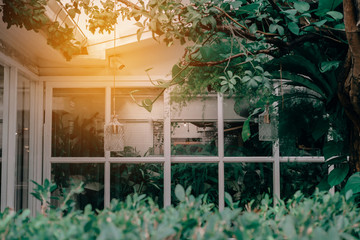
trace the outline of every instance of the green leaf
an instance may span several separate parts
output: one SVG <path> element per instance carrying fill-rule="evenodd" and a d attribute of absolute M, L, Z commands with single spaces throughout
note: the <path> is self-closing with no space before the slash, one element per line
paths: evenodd
<path fill-rule="evenodd" d="M 168 17 L 164 14 L 160 14 L 159 18 L 158 16 L 158 21 L 163 24 L 165 24 L 169 21 Z"/>
<path fill-rule="evenodd" d="M 282 228 L 283 228 L 284 233 L 287 239 L 295 239 L 297 237 L 296 233 L 294 217 L 289 215 L 285 217 Z"/>
<path fill-rule="evenodd" d="M 290 80 L 297 84 L 287 83 L 287 85 L 294 85 L 298 84 L 299 85 L 304 86 L 318 93 L 324 98 L 326 98 L 326 96 L 322 89 L 316 84 L 312 81 L 307 78 L 301 76 L 287 71 L 283 71 L 281 77 L 284 79 Z M 272 72 L 272 76 L 276 78 L 280 79 L 280 73 L 278 72 Z"/>
<path fill-rule="evenodd" d="M 328 191 L 331 187 L 328 183 L 327 176 L 321 180 L 320 183 L 315 187 L 317 188 L 321 191 Z"/>
<path fill-rule="evenodd" d="M 144 28 L 139 28 L 137 31 L 137 41 L 140 42 L 142 34 L 143 34 Z"/>
<path fill-rule="evenodd" d="M 277 30 L 280 35 L 284 35 L 284 28 L 282 26 L 278 25 L 277 28 Z"/>
<path fill-rule="evenodd" d="M 328 15 L 335 19 L 335 20 L 339 20 L 343 19 L 343 14 L 339 12 L 335 11 L 330 11 L 326 13 L 328 14 L 326 15 Z"/>
<path fill-rule="evenodd" d="M 343 163 L 347 161 L 347 157 L 345 156 L 335 156 L 337 157 L 332 157 L 325 161 L 325 162 L 327 165 L 331 165 Z"/>
<path fill-rule="evenodd" d="M 348 180 L 345 186 L 345 192 L 352 190 L 353 192 L 353 194 L 359 193 L 360 191 L 360 172 L 356 172 L 358 173 L 354 173 Z"/>
<path fill-rule="evenodd" d="M 341 155 L 342 147 L 343 149 L 343 144 L 341 142 L 329 141 L 331 142 L 327 142 L 324 144 L 323 151 L 325 160 L 326 160 L 334 156 L 336 156 Z"/>
<path fill-rule="evenodd" d="M 233 201 L 231 195 L 229 193 L 225 192 L 225 196 L 224 194 L 226 204 L 230 206 L 231 208 L 233 205 Z"/>
<path fill-rule="evenodd" d="M 294 2 L 294 7 L 298 12 L 302 13 L 308 11 L 310 9 L 310 5 L 306 2 L 298 1 L 299 2 Z"/>
<path fill-rule="evenodd" d="M 69 10 L 68 9 L 68 13 L 71 18 L 75 18 L 76 14 L 76 10 L 77 9 L 73 8 Z"/>
<path fill-rule="evenodd" d="M 327 236 L 327 234 L 325 230 L 324 230 L 320 227 L 316 227 L 312 233 L 312 237 L 311 239 L 317 240 L 321 240 L 329 238 Z"/>
<path fill-rule="evenodd" d="M 149 112 L 153 111 L 152 110 L 153 103 L 151 99 L 144 99 L 142 102 L 142 107 L 143 107 Z"/>
<path fill-rule="evenodd" d="M 297 35 L 299 35 L 299 32 L 300 30 L 298 26 L 295 22 L 289 22 L 288 25 L 289 30 L 294 34 Z"/>
<path fill-rule="evenodd" d="M 250 124 L 250 117 L 244 122 L 242 130 L 242 138 L 245 143 L 250 137 L 251 135 L 250 126 L 249 122 Z"/>
<path fill-rule="evenodd" d="M 318 67 L 308 59 L 302 56 L 298 55 L 288 55 L 277 59 L 275 59 L 270 62 L 272 68 L 278 69 L 279 64 L 281 63 L 283 71 L 287 71 L 293 74 L 307 75 L 312 81 L 307 80 L 307 84 L 314 86 L 314 84 L 324 92 L 328 96 L 332 96 L 335 90 L 331 86 L 328 81 L 324 78 L 323 74 L 319 71 Z"/>
<path fill-rule="evenodd" d="M 177 184 L 175 188 L 175 195 L 180 202 L 186 201 L 185 200 L 185 191 L 183 187 L 179 184 Z"/>
<path fill-rule="evenodd" d="M 345 27 L 344 23 L 340 23 L 334 26 L 335 29 L 339 29 L 345 31 Z"/>
<path fill-rule="evenodd" d="M 319 0 L 318 10 L 324 10 L 328 9 L 329 10 L 333 10 L 342 3 L 342 0 Z"/>
<path fill-rule="evenodd" d="M 241 1 L 236 1 L 234 2 L 230 2 L 230 5 L 235 9 L 236 9 L 242 6 L 243 4 L 243 2 Z"/>
<path fill-rule="evenodd" d="M 175 83 L 179 83 L 183 81 L 183 75 L 184 71 L 179 65 L 175 64 L 172 69 L 172 76 L 173 80 Z"/>
<path fill-rule="evenodd" d="M 331 171 L 328 177 L 328 182 L 331 187 L 332 187 L 339 184 L 344 180 L 347 175 L 349 171 L 349 165 L 347 164 L 342 164 L 344 165 Z"/>
<path fill-rule="evenodd" d="M 202 48 L 201 46 L 199 50 L 201 55 L 204 60 L 210 60 L 212 57 L 214 53 L 213 49 L 209 46 L 203 46 Z"/>
<path fill-rule="evenodd" d="M 275 33 L 278 25 L 276 24 L 272 24 L 269 26 L 269 30 L 271 33 Z"/>
<path fill-rule="evenodd" d="M 221 93 L 225 93 L 228 89 L 229 88 L 228 85 L 223 85 L 220 90 Z"/>
<path fill-rule="evenodd" d="M 139 26 L 137 27 L 143 28 L 144 27 L 142 23 L 141 22 L 137 22 L 133 25 Z"/>
<path fill-rule="evenodd" d="M 50 192 L 52 192 L 57 189 L 57 185 L 56 184 L 52 184 L 50 187 Z"/>
<path fill-rule="evenodd" d="M 259 9 L 259 8 L 261 4 L 259 3 L 251 3 L 253 4 L 248 4 L 241 7 L 239 7 L 239 9 L 237 11 L 238 14 L 247 13 L 252 13 Z"/>
<path fill-rule="evenodd" d="M 328 21 L 326 20 L 320 20 L 322 21 L 311 23 L 314 25 L 318 27 L 320 27 L 326 23 Z"/>
<path fill-rule="evenodd" d="M 326 134 L 327 133 L 329 128 L 329 124 L 328 120 L 322 118 L 316 121 L 314 127 L 312 131 L 312 136 L 315 141 L 316 141 Z"/>
<path fill-rule="evenodd" d="M 340 64 L 340 61 L 325 61 L 327 62 L 322 62 L 321 64 L 320 71 L 323 73 L 328 71 L 333 70 L 338 68 Z"/>

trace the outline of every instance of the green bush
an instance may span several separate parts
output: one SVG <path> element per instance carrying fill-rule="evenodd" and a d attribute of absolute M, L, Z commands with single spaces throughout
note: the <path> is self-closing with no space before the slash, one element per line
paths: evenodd
<path fill-rule="evenodd" d="M 244 239 L 360 239 L 360 209 L 351 200 L 351 191 L 345 196 L 339 193 L 331 194 L 324 192 L 316 192 L 309 199 L 299 192 L 286 202 L 281 201 L 279 205 L 273 207 L 270 198 L 266 196 L 258 208 L 252 210 L 250 205 L 245 212 L 238 208 L 235 208 L 231 198 L 227 194 L 226 199 L 229 207 L 220 212 L 211 204 L 203 203 L 204 196 L 194 197 L 190 194 L 191 188 L 185 189 L 178 184 L 174 191 L 179 201 L 178 205 L 160 209 L 150 198 L 137 194 L 129 195 L 123 203 L 113 199 L 110 207 L 100 211 L 92 211 L 90 204 L 82 211 L 77 211 L 72 208 L 71 194 L 81 191 L 78 187 L 73 190 L 58 209 L 44 208 L 42 212 L 33 217 L 28 209 L 15 213 L 8 209 L 0 214 L 0 238 L 5 239 L 227 239 L 231 238 Z M 47 181 L 42 185 L 38 185 L 33 195 L 42 201 L 43 207 L 48 202 L 47 197 L 54 186 Z"/>

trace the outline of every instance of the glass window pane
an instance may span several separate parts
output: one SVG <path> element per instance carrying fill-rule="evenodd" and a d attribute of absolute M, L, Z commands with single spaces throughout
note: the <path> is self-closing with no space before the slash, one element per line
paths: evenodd
<path fill-rule="evenodd" d="M 153 100 L 161 93 L 161 89 L 140 89 L 142 88 L 134 89 L 129 88 L 127 89 L 116 89 L 116 98 L 115 105 L 112 106 L 112 114 L 115 106 L 115 113 L 118 117 L 119 122 L 124 125 L 124 132 L 125 130 L 124 138 L 125 146 L 123 151 L 110 152 L 112 157 L 135 157 L 158 156 L 163 156 L 163 113 L 164 111 L 163 106 L 164 104 L 162 95 L 153 103 L 151 113 L 144 108 L 139 106 L 138 104 L 142 105 L 142 102 L 148 99 Z M 130 93 L 135 90 L 136 92 Z"/>
<path fill-rule="evenodd" d="M 244 207 L 253 200 L 255 201 L 252 206 L 252 208 L 260 204 L 262 199 L 263 199 L 267 193 L 271 199 L 272 197 L 273 180 L 272 169 L 272 163 L 225 163 L 224 168 L 225 166 L 225 192 L 230 194 L 234 202 L 238 202 L 240 207 Z"/>
<path fill-rule="evenodd" d="M 104 145 L 103 138 L 104 134 L 105 98 L 105 89 L 92 89 L 56 88 L 53 90 L 52 129 L 52 157 L 100 157 L 104 156 Z"/>
<path fill-rule="evenodd" d="M 30 81 L 21 74 L 18 75 L 17 94 L 17 115 L 16 146 L 16 186 L 15 197 L 16 201 L 15 206 L 16 210 L 24 209 L 28 207 L 28 196 L 29 174 L 29 138 L 30 116 Z"/>
<path fill-rule="evenodd" d="M 283 107 L 279 109 L 279 132 L 280 156 L 322 156 L 322 150 L 324 142 L 326 139 L 326 133 L 322 136 L 315 136 L 315 131 L 327 124 L 328 124 L 324 117 L 325 116 L 325 108 L 322 103 L 317 103 L 316 101 L 295 100 L 291 101 L 285 101 Z"/>
<path fill-rule="evenodd" d="M 191 194 L 197 197 L 202 194 L 207 194 L 207 202 L 212 203 L 218 205 L 218 163 L 177 163 L 171 165 L 171 178 L 172 182 L 171 187 L 171 202 L 176 205 L 179 202 L 175 195 L 175 188 L 178 183 L 183 186 L 185 190 L 191 186 Z"/>
<path fill-rule="evenodd" d="M 110 197 L 111 199 L 115 198 L 124 201 L 128 195 L 132 194 L 135 192 L 139 194 L 146 194 L 146 196 L 151 197 L 161 208 L 163 205 L 163 164 L 156 163 L 152 164 L 147 164 L 143 163 L 137 164 L 127 164 L 117 163 L 115 164 L 111 164 L 111 177 Z"/>
<path fill-rule="evenodd" d="M 294 193 L 299 190 L 307 196 L 310 196 L 323 179 L 327 178 L 328 172 L 327 165 L 322 163 L 281 163 L 280 166 L 281 173 L 280 177 L 281 191 L 281 199 L 287 199 L 293 196 Z"/>
<path fill-rule="evenodd" d="M 217 139 L 217 97 L 206 97 L 192 100 L 185 106 L 181 106 L 178 104 L 172 104 L 171 111 L 171 139 L 172 147 L 171 151 L 172 155 L 183 155 L 191 156 L 189 155 L 215 156 L 218 154 Z"/>
<path fill-rule="evenodd" d="M 259 141 L 258 127 L 258 123 L 254 121 L 249 122 L 251 135 L 250 138 L 246 141 L 243 140 L 242 135 L 243 125 L 249 114 L 248 109 L 248 104 L 240 99 L 230 98 L 224 98 L 223 103 L 224 101 L 223 109 L 224 107 L 224 156 L 272 156 L 272 143 L 269 141 Z"/>
<path fill-rule="evenodd" d="M 52 181 L 56 183 L 58 187 L 51 195 L 62 198 L 64 191 L 70 192 L 69 191 L 72 185 L 78 186 L 82 181 L 84 184 L 84 191 L 74 197 L 75 205 L 76 209 L 83 210 L 87 204 L 91 204 L 93 209 L 104 209 L 104 164 L 86 163 L 77 164 L 73 163 L 52 163 L 51 166 L 51 177 Z M 59 201 L 55 200 L 52 200 L 52 204 L 59 207 Z"/>

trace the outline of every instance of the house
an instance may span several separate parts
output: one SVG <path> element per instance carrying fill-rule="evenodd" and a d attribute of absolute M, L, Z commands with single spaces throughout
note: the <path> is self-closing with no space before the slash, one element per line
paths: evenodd
<path fill-rule="evenodd" d="M 257 191 L 269 191 L 280 197 L 280 162 L 289 161 L 288 157 L 281 158 L 277 141 L 257 150 L 256 143 L 251 156 L 245 151 L 247 147 L 241 138 L 241 129 L 246 118 L 238 115 L 233 109 L 234 100 L 212 93 L 194 100 L 182 108 L 170 105 L 170 91 L 155 87 L 149 79 L 170 80 L 172 66 L 183 56 L 183 46 L 178 44 L 168 47 L 153 40 L 150 33 L 144 33 L 141 40 L 137 41 L 136 26 L 125 22 L 119 24 L 115 34 L 93 35 L 86 30 L 82 19 L 73 22 L 58 3 L 50 0 L 46 13 L 49 18 L 58 17 L 77 30 L 76 38 L 85 45 L 82 53 L 67 61 L 62 52 L 49 46 L 43 34 L 14 27 L 7 29 L 4 22 L 0 21 L 0 97 L 1 135 L 1 209 L 8 207 L 17 210 L 29 208 L 35 211 L 40 209 L 39 202 L 30 194 L 34 186 L 31 180 L 41 183 L 45 179 L 50 179 L 58 184 L 59 188 L 53 195 L 61 195 L 61 191 L 70 187 L 71 183 L 85 182 L 85 192 L 75 199 L 80 209 L 90 202 L 96 209 L 109 205 L 112 198 L 123 198 L 134 190 L 152 195 L 164 206 L 171 204 L 172 186 L 176 183 L 177 173 L 171 170 L 182 164 L 201 164 L 210 166 L 208 182 L 199 182 L 199 188 L 205 191 L 214 190 L 213 197 L 221 209 L 225 206 L 224 194 L 232 184 L 242 180 L 237 177 L 227 183 L 223 173 L 237 163 L 242 169 L 244 163 L 264 163 L 270 169 L 267 173 L 246 170 L 258 176 L 260 186 Z M 104 126 L 110 122 L 114 113 L 122 125 L 124 146 L 118 151 L 104 151 Z M 144 101 L 157 99 L 150 112 L 137 105 Z M 323 158 L 315 157 L 295 158 L 304 162 L 322 162 Z M 232 187 L 240 194 L 245 188 L 240 183 Z"/>

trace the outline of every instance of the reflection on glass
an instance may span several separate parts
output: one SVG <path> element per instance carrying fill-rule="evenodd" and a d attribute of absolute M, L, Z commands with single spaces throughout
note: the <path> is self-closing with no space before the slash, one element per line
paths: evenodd
<path fill-rule="evenodd" d="M 225 192 L 230 194 L 234 202 L 238 202 L 240 207 L 244 207 L 253 200 L 255 201 L 252 206 L 256 206 L 260 204 L 262 199 L 263 199 L 267 193 L 271 199 L 272 197 L 272 187 L 273 183 L 272 168 L 272 163 L 225 163 Z"/>
<path fill-rule="evenodd" d="M 300 100 L 285 101 L 283 107 L 279 109 L 279 130 L 280 152 L 280 156 L 322 156 L 322 148 L 326 139 L 326 133 L 321 136 L 317 136 L 316 132 L 321 132 L 321 128 L 327 127 L 328 121 L 323 117 L 326 116 L 324 104 L 311 100 L 302 100 L 304 98 L 300 98 Z"/>
<path fill-rule="evenodd" d="M 191 186 L 191 194 L 197 197 L 202 194 L 206 194 L 206 201 L 218 205 L 218 167 L 217 163 L 177 163 L 171 165 L 171 178 L 172 182 L 171 187 L 172 194 L 171 195 L 171 201 L 173 205 L 179 202 L 175 195 L 175 188 L 177 184 L 181 185 L 186 189 Z"/>
<path fill-rule="evenodd" d="M 3 124 L 3 103 L 4 85 L 4 67 L 0 65 L 0 200 L 1 198 L 1 182 L 2 176 L 1 178 L 2 168 L 2 146 L 3 140 L 2 142 Z"/>
<path fill-rule="evenodd" d="M 206 96 L 208 97 L 199 98 L 191 100 L 186 106 L 180 106 L 179 104 L 173 103 L 171 107 L 171 140 L 172 146 L 171 151 L 172 155 L 185 155 L 216 156 L 218 153 L 217 141 L 218 143 L 217 132 L 217 98 L 213 96 Z"/>
<path fill-rule="evenodd" d="M 30 82 L 23 75 L 19 74 L 18 78 L 17 89 L 17 114 L 16 147 L 16 174 L 15 209 L 18 210 L 23 209 L 28 207 L 28 201 L 29 169 L 29 143 L 30 111 Z"/>
<path fill-rule="evenodd" d="M 280 183 L 281 185 L 281 198 L 286 199 L 291 198 L 295 192 L 299 190 L 308 197 L 314 192 L 315 188 L 319 186 L 320 182 L 327 179 L 328 172 L 326 164 L 320 163 L 297 163 L 281 163 L 280 167 L 281 173 Z"/>
<path fill-rule="evenodd" d="M 161 208 L 163 205 L 163 164 L 147 164 L 143 163 L 137 164 L 123 164 L 117 163 L 115 164 L 111 164 L 111 170 L 110 180 L 111 178 L 110 197 L 111 199 L 115 198 L 121 200 L 119 201 L 124 201 L 128 195 L 135 193 L 142 194 L 146 194 L 146 196 L 151 197 Z"/>
<path fill-rule="evenodd" d="M 251 134 L 250 138 L 246 141 L 243 140 L 242 135 L 242 130 L 244 122 L 224 122 L 224 151 L 225 156 L 272 156 L 272 143 L 269 141 L 259 141 L 258 130 L 258 124 L 250 121 L 250 130 Z"/>
<path fill-rule="evenodd" d="M 272 156 L 272 143 L 267 141 L 259 141 L 258 124 L 253 121 L 249 122 L 250 128 L 250 138 L 246 141 L 243 140 L 242 135 L 243 126 L 245 121 L 249 115 L 249 104 L 246 99 L 240 98 L 224 98 L 223 101 L 224 127 L 224 156 Z"/>
<path fill-rule="evenodd" d="M 115 106 L 112 102 L 112 114 L 115 108 L 115 113 L 118 117 L 119 122 L 124 125 L 125 134 L 124 135 L 125 146 L 123 151 L 110 152 L 112 157 L 136 157 L 159 156 L 163 156 L 163 144 L 164 140 L 163 133 L 163 113 L 164 115 L 163 106 L 164 106 L 163 97 L 161 94 L 161 89 L 133 89 L 129 88 L 125 89 L 117 89 L 116 90 Z M 138 105 L 143 105 L 143 102 L 149 100 L 153 100 L 159 96 L 159 97 L 152 105 L 151 112 Z"/>
<path fill-rule="evenodd" d="M 103 139 L 104 135 L 105 97 L 105 89 L 53 89 L 52 130 L 52 157 L 100 157 L 104 156 L 104 144 Z"/>
<path fill-rule="evenodd" d="M 171 153 L 173 155 L 188 155 L 213 156 L 217 155 L 217 127 L 215 122 L 171 122 L 171 144 L 172 142 Z"/>
<path fill-rule="evenodd" d="M 91 204 L 93 209 L 104 209 L 104 164 L 87 163 L 83 164 L 53 163 L 51 166 L 51 180 L 56 183 L 58 187 L 52 194 L 52 195 L 60 198 L 64 196 L 64 191 L 69 192 L 71 186 L 78 186 L 82 181 L 84 184 L 84 191 L 81 193 L 74 196 L 75 205 L 76 209 L 83 210 L 87 204 Z M 52 205 L 59 206 L 59 200 L 52 200 Z"/>

